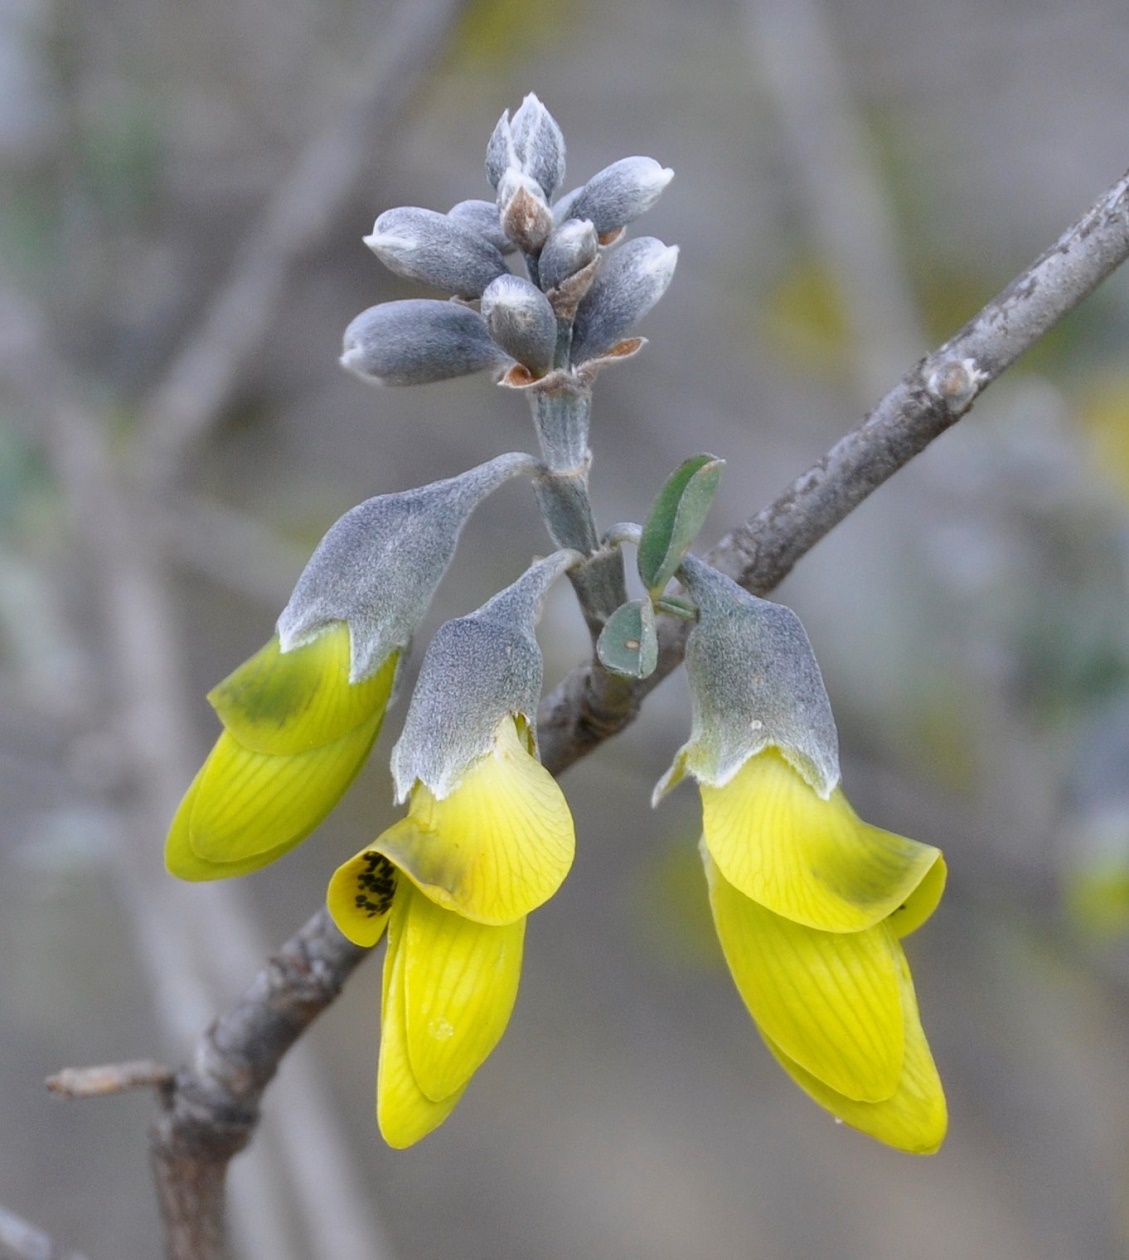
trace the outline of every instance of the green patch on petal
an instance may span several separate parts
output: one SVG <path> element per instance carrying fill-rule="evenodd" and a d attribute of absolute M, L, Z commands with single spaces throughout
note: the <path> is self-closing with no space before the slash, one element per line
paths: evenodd
<path fill-rule="evenodd" d="M 856 932 L 879 923 L 903 904 L 936 862 L 939 850 L 869 825 L 860 820 L 839 788 L 826 800 L 822 799 L 774 747 L 749 758 L 733 778 L 721 788 L 700 784 L 706 845 L 724 877 L 742 893 L 788 919 L 831 932 Z"/>
<path fill-rule="evenodd" d="M 387 858 L 371 849 L 366 849 L 339 867 L 331 878 L 327 893 L 327 907 L 338 929 L 350 942 L 363 947 L 375 946 L 386 928 L 398 882 L 396 869 Z"/>
<path fill-rule="evenodd" d="M 385 832 L 373 844 L 438 905 L 482 924 L 499 925 L 515 922 L 549 899 L 557 890 L 571 867 L 575 848 L 574 826 L 564 796 L 555 780 L 530 753 L 513 719 L 507 717 L 499 726 L 493 749 L 473 763 L 456 789 L 441 801 L 418 781 L 413 791 L 408 816 Z"/>
<path fill-rule="evenodd" d="M 245 748 L 227 731 L 222 733 L 193 785 L 188 824 L 188 843 L 192 851 L 207 862 L 232 864 L 268 854 L 278 856 L 304 839 L 333 809 L 363 764 L 378 733 L 383 714 L 382 710 L 339 740 L 324 747 L 291 756 L 266 754 Z"/>
<path fill-rule="evenodd" d="M 921 1026 L 912 980 L 904 957 L 898 947 L 899 978 L 903 1016 L 905 1049 L 902 1071 L 894 1093 L 887 1099 L 876 1102 L 855 1101 L 837 1093 L 808 1072 L 765 1037 L 766 1043 L 780 1064 L 815 1101 L 847 1124 L 895 1148 L 914 1154 L 932 1154 L 940 1148 L 947 1130 L 947 1109 L 942 1085 Z"/>
<path fill-rule="evenodd" d="M 165 849 L 165 864 L 169 873 L 185 881 L 200 882 L 243 875 L 267 865 L 293 846 L 289 844 L 233 862 L 213 862 L 202 859 L 193 850 L 189 842 L 190 821 L 196 798 L 200 778 L 199 774 L 186 793 L 171 826 Z"/>
<path fill-rule="evenodd" d="M 425 1095 L 437 1102 L 462 1089 L 498 1043 L 508 1024 L 516 999 L 521 969 L 525 919 L 502 926 L 481 925 L 440 907 L 413 889 L 402 944 L 408 1054 L 414 1076 Z"/>
<path fill-rule="evenodd" d="M 721 876 L 707 854 L 703 852 L 715 924 L 725 957 L 741 996 L 760 1030 L 781 1052 L 835 1092 L 857 1100 L 876 1101 L 890 1097 L 896 1089 L 903 1061 L 903 1025 L 894 934 L 884 925 L 854 933 L 835 933 L 814 929 L 777 915 L 742 894 Z"/>
<path fill-rule="evenodd" d="M 389 927 L 389 943 L 384 965 L 381 1025 L 381 1041 L 377 1079 L 376 1104 L 377 1122 L 383 1137 L 390 1146 L 401 1149 L 411 1146 L 443 1123 L 455 1108 L 463 1093 L 461 1088 L 438 1102 L 423 1093 L 411 1067 L 406 1034 L 404 928 L 412 894 L 406 887 L 401 897 L 397 898 Z"/>
<path fill-rule="evenodd" d="M 393 653 L 372 677 L 359 683 L 350 683 L 351 648 L 349 627 L 340 621 L 326 628 L 313 641 L 283 653 L 277 636 L 211 691 L 208 698 L 225 726 L 245 749 L 272 754 L 298 754 L 332 743 L 366 722 L 387 705 L 395 675 L 398 653 Z"/>
<path fill-rule="evenodd" d="M 890 914 L 888 923 L 899 938 L 905 938 L 916 930 L 930 918 L 940 902 L 947 881 L 947 865 L 939 853 L 936 860 L 920 883 L 903 904 Z"/>

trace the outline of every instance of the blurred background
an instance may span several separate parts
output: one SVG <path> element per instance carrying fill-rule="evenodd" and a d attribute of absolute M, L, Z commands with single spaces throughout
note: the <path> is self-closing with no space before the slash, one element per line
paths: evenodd
<path fill-rule="evenodd" d="M 195 0 L 2 0 L 0 41 L 0 1204 L 95 1260 L 154 1256 L 161 1246 L 145 1151 L 150 1096 L 53 1102 L 41 1081 L 62 1066 L 149 1057 L 171 1064 L 320 902 L 328 874 L 393 818 L 387 760 L 404 704 L 391 715 L 372 765 L 316 837 L 276 866 L 231 886 L 172 886 L 160 863 L 166 821 L 217 730 L 204 692 L 265 641 L 311 546 L 337 516 L 362 498 L 427 482 L 534 441 L 522 398 L 479 377 L 405 391 L 369 389 L 337 367 L 342 329 L 362 307 L 410 293 L 360 243 L 381 209 L 486 196 L 484 145 L 499 114 L 535 89 L 565 129 L 571 187 L 622 155 L 648 153 L 677 176 L 638 230 L 682 247 L 672 289 L 641 328 L 651 344 L 597 382 L 592 487 L 602 524 L 641 517 L 669 470 L 700 449 L 729 461 L 703 547 L 780 492 L 863 414 L 921 354 L 947 337 L 1078 217 L 1129 163 L 1129 14 L 1121 0 L 730 0 L 546 3 L 511 0 Z M 836 1125 L 784 1078 L 760 1043 L 713 944 L 696 854 L 697 794 L 685 788 L 652 814 L 648 795 L 689 728 L 682 680 L 664 682 L 634 727 L 564 776 L 581 846 L 564 890 L 531 921 L 521 997 L 508 1033 L 447 1125 L 407 1153 L 384 1148 L 372 1118 L 381 968 L 368 961 L 269 1090 L 261 1138 L 233 1169 L 232 1226 L 238 1260 L 736 1256 L 1102 1260 L 1129 1252 L 1129 273 L 1119 274 L 1012 369 L 963 421 L 814 549 L 779 593 L 806 621 L 837 710 L 847 792 L 866 819 L 946 848 L 952 883 L 939 914 L 909 945 L 923 1016 L 950 1099 L 951 1133 L 940 1155 L 915 1160 Z M 477 606 L 546 546 L 527 488 L 508 484 L 477 512 L 428 625 Z M 549 686 L 583 657 L 586 635 L 563 585 L 542 624 Z"/>

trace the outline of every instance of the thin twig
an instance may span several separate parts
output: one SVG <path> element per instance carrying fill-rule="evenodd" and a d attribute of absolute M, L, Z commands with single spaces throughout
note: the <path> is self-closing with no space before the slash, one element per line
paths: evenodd
<path fill-rule="evenodd" d="M 153 1088 L 159 1091 L 168 1089 L 174 1081 L 174 1073 L 168 1068 L 149 1060 L 137 1060 L 119 1063 L 78 1068 L 66 1068 L 46 1079 L 45 1083 L 49 1091 L 59 1097 L 78 1099 L 115 1094 L 138 1088 Z"/>
<path fill-rule="evenodd" d="M 48 1234 L 0 1206 L 0 1256 L 7 1260 L 87 1260 L 78 1253 L 60 1247 Z"/>

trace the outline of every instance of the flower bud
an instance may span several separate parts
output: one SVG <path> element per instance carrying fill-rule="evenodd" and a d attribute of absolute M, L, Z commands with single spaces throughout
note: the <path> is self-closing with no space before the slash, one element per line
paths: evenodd
<path fill-rule="evenodd" d="M 372 498 L 342 516 L 322 539 L 303 572 L 277 626 L 283 653 L 308 640 L 322 627 L 339 620 L 348 624 L 352 636 L 352 680 L 363 680 L 392 650 L 406 648 L 451 560 L 463 526 L 476 505 L 503 482 L 518 473 L 532 471 L 537 465 L 529 455 L 511 452 L 459 475 L 421 488 Z"/>
<path fill-rule="evenodd" d="M 538 182 L 546 199 L 550 199 L 563 180 L 565 168 L 565 142 L 558 124 L 535 94 L 529 93 L 510 122 L 515 152 L 521 162 L 523 172 Z"/>
<path fill-rule="evenodd" d="M 631 223 L 653 206 L 673 176 L 673 171 L 649 157 L 635 156 L 619 160 L 593 176 L 567 205 L 568 218 L 589 219 L 601 238 Z"/>
<path fill-rule="evenodd" d="M 396 274 L 437 288 L 451 295 L 469 298 L 478 297 L 490 281 L 507 270 L 499 250 L 479 233 L 447 215 L 417 207 L 398 207 L 387 211 L 377 219 L 372 233 L 363 240 L 383 263 Z"/>
<path fill-rule="evenodd" d="M 589 292 L 578 308 L 573 339 L 573 363 L 578 364 L 601 355 L 608 350 L 642 317 L 660 300 L 671 280 L 678 258 L 678 247 L 665 245 L 655 238 L 645 237 L 630 241 L 604 256 L 603 264 Z"/>
<path fill-rule="evenodd" d="M 595 230 L 590 221 L 570 218 L 553 230 L 544 245 L 539 260 L 539 276 L 541 284 L 546 292 L 559 288 L 565 281 L 580 271 L 595 259 L 598 253 L 598 242 Z"/>
<path fill-rule="evenodd" d="M 470 765 L 491 750 L 499 724 L 507 715 L 521 719 L 533 738 L 544 663 L 533 631 L 545 593 L 553 581 L 581 559 L 575 551 L 561 550 L 533 565 L 517 581 L 496 595 L 475 613 L 443 624 L 429 644 L 401 735 L 393 751 L 391 764 L 398 802 L 407 798 L 418 780 L 440 801 L 450 794 L 459 784 Z"/>
<path fill-rule="evenodd" d="M 508 172 L 527 176 L 537 183 L 544 199 L 550 198 L 563 179 L 565 166 L 565 144 L 559 126 L 535 94 L 528 94 L 511 121 L 508 110 L 503 113 L 488 143 L 486 162 L 487 177 L 492 187 L 497 191 Z"/>
<path fill-rule="evenodd" d="M 710 787 L 723 787 L 751 757 L 774 746 L 822 799 L 828 798 L 840 780 L 837 733 L 829 701 L 811 644 L 797 616 L 790 609 L 755 597 L 700 560 L 687 555 L 680 570 L 688 590 L 698 606 L 699 617 L 687 641 L 685 661 L 691 691 L 693 715 L 691 736 L 654 792 L 656 802 L 688 772 Z"/>
<path fill-rule="evenodd" d="M 456 377 L 488 368 L 499 370 L 508 365 L 509 360 L 491 337 L 480 314 L 460 304 L 430 299 L 412 299 L 386 303 L 365 310 L 350 323 L 344 334 L 343 366 L 361 377 L 388 385 L 418 385 Z"/>
<path fill-rule="evenodd" d="M 557 323 L 553 309 L 543 292 L 529 281 L 514 275 L 497 277 L 485 290 L 482 298 L 481 313 L 494 340 L 512 357 L 538 377 L 542 376 L 552 367 L 557 338 Z"/>
<path fill-rule="evenodd" d="M 553 218 L 539 185 L 529 176 L 510 170 L 505 175 L 499 186 L 498 199 L 502 229 L 509 240 L 525 253 L 534 254 L 539 252 L 553 227 Z"/>
<path fill-rule="evenodd" d="M 448 211 L 448 217 L 477 233 L 504 255 L 514 252 L 515 247 L 502 230 L 497 202 L 477 199 L 468 199 L 458 203 Z"/>

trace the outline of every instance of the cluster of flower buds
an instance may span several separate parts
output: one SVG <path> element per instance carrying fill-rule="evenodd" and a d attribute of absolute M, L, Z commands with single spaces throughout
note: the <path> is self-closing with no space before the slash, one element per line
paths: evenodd
<path fill-rule="evenodd" d="M 463 200 L 445 214 L 417 207 L 399 207 L 381 213 L 365 243 L 392 272 L 447 294 L 451 300 L 417 299 L 385 303 L 362 312 L 346 329 L 342 364 L 365 378 L 392 385 L 418 384 L 490 369 L 506 384 L 519 387 L 545 381 L 556 373 L 573 373 L 588 381 L 603 363 L 632 354 L 643 342 L 624 336 L 662 297 L 674 271 L 678 251 L 649 236 L 621 243 L 625 229 L 654 204 L 674 173 L 649 157 L 626 157 L 554 201 L 565 172 L 565 145 L 558 123 L 532 93 L 512 117 L 504 112 L 489 142 L 485 167 L 495 200 Z M 520 257 L 524 275 L 509 270 L 509 256 Z"/>

